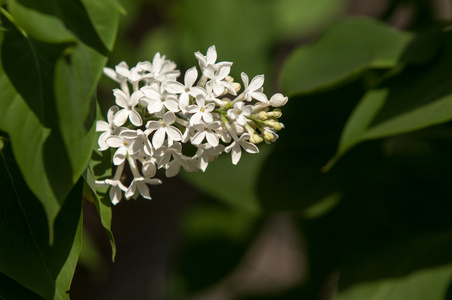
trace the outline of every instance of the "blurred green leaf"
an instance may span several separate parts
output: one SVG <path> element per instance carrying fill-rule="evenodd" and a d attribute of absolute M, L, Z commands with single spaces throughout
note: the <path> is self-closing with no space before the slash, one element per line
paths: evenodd
<path fill-rule="evenodd" d="M 394 278 L 365 283 L 352 287 L 340 293 L 335 299 L 338 300 L 360 300 L 364 299 L 379 300 L 397 300 L 401 299 L 420 300 L 428 299 L 435 300 L 441 300 L 446 299 L 446 291 L 452 279 L 452 266 L 448 265 L 435 268 L 431 268 L 418 271 L 401 278 Z"/>
<path fill-rule="evenodd" d="M 330 87 L 360 75 L 369 68 L 391 68 L 396 66 L 399 62 L 407 45 L 411 42 L 414 37 L 410 34 L 398 31 L 375 20 L 362 17 L 351 17 L 333 23 L 314 44 L 301 46 L 292 53 L 285 63 L 282 73 L 282 86 L 284 91 L 291 94 L 306 93 Z"/>
<path fill-rule="evenodd" d="M 450 65 L 452 64 L 452 44 L 449 33 L 444 37 L 447 42 L 441 50 L 442 55 L 431 64 L 427 66 L 415 66 L 407 67 L 406 71 L 382 84 L 379 88 L 368 92 L 350 117 L 344 130 L 336 157 L 341 155 L 353 146 L 362 141 L 372 139 L 380 138 L 416 130 L 452 120 L 452 93 Z"/>
<path fill-rule="evenodd" d="M 271 147 L 265 147 L 265 145 L 261 145 L 259 154 L 255 154 L 241 153 L 244 155 L 236 166 L 232 164 L 230 155 L 224 154 L 209 164 L 205 172 L 184 173 L 184 178 L 206 194 L 215 198 L 232 207 L 240 209 L 252 214 L 258 214 L 261 210 L 257 196 L 256 184 L 263 165 L 267 157 L 271 151 Z"/>
<path fill-rule="evenodd" d="M 345 289 L 358 283 L 392 277 L 400 277 L 419 269 L 438 266 L 452 262 L 450 254 L 452 250 L 452 222 L 450 217 L 452 192 L 450 187 L 452 162 L 450 140 L 452 133 L 450 126 L 438 127 L 407 135 L 400 135 L 388 139 L 362 143 L 350 151 L 337 165 L 346 179 L 342 181 L 343 199 L 328 213 L 316 219 L 300 219 L 300 226 L 307 241 L 311 274 L 310 289 L 317 283 L 322 283 L 333 270 L 340 269 L 339 290 Z"/>
<path fill-rule="evenodd" d="M 328 0 L 324 1 L 310 0 L 278 0 L 276 1 L 270 1 L 271 16 L 268 21 L 272 24 L 275 38 L 280 39 L 288 39 L 305 35 L 311 34 L 320 27 L 328 23 L 340 13 L 344 11 L 349 1 L 347 0 Z"/>
<path fill-rule="evenodd" d="M 81 220 L 81 198 L 83 182 L 79 181 L 69 194 L 55 222 L 55 236 L 53 245 L 49 247 L 49 234 L 46 215 L 40 203 L 27 187 L 15 162 L 8 142 L 7 146 L 2 149 L 0 164 L 0 185 L 3 195 L 0 199 L 0 245 L 7 245 L 7 247 L 0 247 L 0 272 L 8 276 L 13 280 L 46 299 L 69 299 L 68 293 L 80 250 L 82 225 Z M 19 289 L 17 285 L 13 283 L 0 290 L 0 297 L 9 297 L 16 292 L 20 293 L 8 299 L 16 299 L 25 292 Z"/>
<path fill-rule="evenodd" d="M 260 219 L 244 212 L 209 203 L 195 206 L 188 214 L 182 225 L 182 243 L 176 261 L 177 268 L 171 280 L 171 287 L 168 292 L 176 299 L 184 298 L 191 293 L 210 286 L 226 276 L 238 263 L 248 247 L 260 224 Z"/>

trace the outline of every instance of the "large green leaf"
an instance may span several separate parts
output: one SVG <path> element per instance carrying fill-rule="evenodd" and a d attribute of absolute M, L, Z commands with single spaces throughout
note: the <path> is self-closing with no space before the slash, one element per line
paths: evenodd
<path fill-rule="evenodd" d="M 0 102 L 0 129 L 6 131 L 10 136 L 13 145 L 14 155 L 20 168 L 23 170 L 23 176 L 29 187 L 42 203 L 49 221 L 50 228 L 67 194 L 75 182 L 71 182 L 72 173 L 68 161 L 65 148 L 62 144 L 60 133 L 44 126 L 22 97 L 17 93 L 6 74 L 0 69 L 0 84 L 2 96 Z"/>
<path fill-rule="evenodd" d="M 282 87 L 289 94 L 306 93 L 333 86 L 357 76 L 369 68 L 392 68 L 399 62 L 404 53 L 406 47 L 412 40 L 412 35 L 394 29 L 375 20 L 362 17 L 354 17 L 341 20 L 332 24 L 317 41 L 309 45 L 301 46 L 292 53 L 286 62 L 282 74 Z"/>
<path fill-rule="evenodd" d="M 36 36 L 22 35 L 18 29 L 5 19 L 3 26 L 7 28 L 2 46 L 2 54 L 5 71 L 1 73 L 2 96 L 0 102 L 0 128 L 8 133 L 11 137 L 14 153 L 28 186 L 43 204 L 47 214 L 50 228 L 67 194 L 87 166 L 95 141 L 94 125 L 96 108 L 95 89 L 107 58 L 73 36 L 71 40 L 76 42 L 68 49 L 66 44 L 47 44 L 37 39 L 56 41 L 71 33 L 60 26 L 54 17 L 41 14 L 37 17 L 38 13 L 14 3 L 12 14 L 17 13 L 18 17 L 15 21 L 21 28 L 41 28 L 30 32 Z M 118 4 L 112 0 L 85 2 L 87 12 L 106 45 L 111 49 L 113 44 L 118 23 Z M 50 24 L 54 24 L 58 29 L 53 40 L 48 35 L 40 36 Z"/>
<path fill-rule="evenodd" d="M 364 299 L 373 300 L 397 300 L 401 299 L 420 300 L 428 299 L 431 300 L 441 300 L 446 299 L 446 293 L 449 285 L 452 279 L 452 266 L 448 265 L 435 268 L 431 268 L 415 272 L 405 277 L 388 279 L 365 283 L 351 287 L 337 295 L 336 300 L 360 300 Z"/>
<path fill-rule="evenodd" d="M 382 84 L 379 88 L 368 92 L 359 104 L 349 119 L 342 135 L 337 157 L 339 156 L 356 144 L 365 140 L 380 138 L 416 130 L 452 120 L 452 93 L 450 65 L 452 64 L 452 45 L 450 33 L 445 33 L 444 38 L 447 42 L 441 50 L 441 56 L 427 66 L 415 66 L 407 67 L 405 71 L 398 76 L 390 79 Z"/>
<path fill-rule="evenodd" d="M 0 297 L 7 299 L 18 299 L 23 293 L 30 294 L 30 290 L 46 299 L 69 299 L 69 291 L 73 273 L 74 273 L 81 244 L 82 221 L 81 216 L 81 200 L 83 181 L 79 182 L 70 192 L 55 222 L 55 236 L 53 245 L 49 247 L 49 234 L 46 215 L 40 203 L 26 185 L 16 164 L 11 150 L 10 143 L 6 142 L 5 147 L 1 150 L 0 169 L 0 187 L 3 195 L 0 199 L 0 253 L 0 272 L 11 278 L 11 284 L 3 286 L 0 292 Z M 22 290 L 14 281 L 27 288 Z"/>

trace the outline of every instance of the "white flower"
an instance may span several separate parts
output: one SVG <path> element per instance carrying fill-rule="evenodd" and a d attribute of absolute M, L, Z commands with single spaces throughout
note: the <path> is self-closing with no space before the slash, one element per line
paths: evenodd
<path fill-rule="evenodd" d="M 152 138 L 152 143 L 155 149 L 160 148 L 163 144 L 165 140 L 166 135 L 171 139 L 175 141 L 180 141 L 182 138 L 182 134 L 180 130 L 173 126 L 169 126 L 175 122 L 176 118 L 175 114 L 172 112 L 167 112 L 163 117 L 162 121 L 149 121 L 146 126 L 147 132 L 152 133 L 150 132 L 156 131 L 155 132 Z"/>
<path fill-rule="evenodd" d="M 141 65 L 141 68 L 146 71 L 149 72 L 146 76 L 146 78 L 150 78 L 155 80 L 159 82 L 162 82 L 166 80 L 175 80 L 180 74 L 179 70 L 176 70 L 176 64 L 169 60 L 167 60 L 165 55 L 161 56 L 160 53 L 156 53 L 153 58 L 152 63 L 146 62 Z"/>
<path fill-rule="evenodd" d="M 206 139 L 208 143 L 209 144 L 213 147 L 214 147 L 218 146 L 219 142 L 218 136 L 216 135 L 215 130 L 219 128 L 220 127 L 220 123 L 221 122 L 217 121 L 216 122 L 208 123 L 209 124 L 203 123 L 198 123 L 194 125 L 194 128 L 198 131 L 192 138 L 192 144 L 197 145 L 201 144 L 204 139 Z"/>
<path fill-rule="evenodd" d="M 160 112 L 165 108 L 173 112 L 179 112 L 179 106 L 176 95 L 170 94 L 166 91 L 164 86 L 160 85 L 154 85 L 150 86 L 145 86 L 140 89 L 144 94 L 144 98 L 141 99 L 141 103 L 146 105 L 149 113 L 151 114 Z"/>
<path fill-rule="evenodd" d="M 122 193 L 128 189 L 124 186 L 120 180 L 120 178 L 123 172 L 124 164 L 125 166 L 125 161 L 123 161 L 117 168 L 114 177 L 111 179 L 107 179 L 103 181 L 96 181 L 96 186 L 101 187 L 110 186 L 110 189 L 109 194 L 111 202 L 115 205 L 121 201 L 122 197 Z"/>
<path fill-rule="evenodd" d="M 165 83 L 165 87 L 168 92 L 175 94 L 179 94 L 179 106 L 183 112 L 187 112 L 187 107 L 189 104 L 190 96 L 195 97 L 200 94 L 205 94 L 205 90 L 199 87 L 193 86 L 195 84 L 198 74 L 196 67 L 192 67 L 192 68 L 186 71 L 184 79 L 185 85 L 180 83 L 176 81 L 168 81 Z"/>
<path fill-rule="evenodd" d="M 251 115 L 253 110 L 252 106 L 248 105 L 246 107 L 244 102 L 238 102 L 234 104 L 234 108 L 227 111 L 227 114 L 230 119 L 234 121 L 235 120 L 240 126 L 244 126 L 246 125 L 248 120 L 247 118 Z"/>
<path fill-rule="evenodd" d="M 229 74 L 230 70 L 230 66 L 222 66 L 217 70 L 216 70 L 210 66 L 208 66 L 203 70 L 203 74 L 208 78 L 209 78 L 212 83 L 212 88 L 215 96 L 219 96 L 223 94 L 226 88 L 232 95 L 236 95 L 235 89 L 234 88 L 230 83 L 225 80 L 224 80 Z"/>
<path fill-rule="evenodd" d="M 232 159 L 232 163 L 235 165 L 238 163 L 241 157 L 241 148 L 243 148 L 246 152 L 251 153 L 258 153 L 259 151 L 258 147 L 256 145 L 249 142 L 244 139 L 249 139 L 250 135 L 247 133 L 243 133 L 241 137 L 233 141 L 230 145 L 225 148 L 225 152 L 227 153 L 231 152 Z"/>
<path fill-rule="evenodd" d="M 258 75 L 253 78 L 251 82 L 252 83 L 249 83 L 249 79 L 247 75 L 243 72 L 242 71 L 241 76 L 242 80 L 244 84 L 244 94 L 245 100 L 250 101 L 253 99 L 255 99 L 261 102 L 266 102 L 268 101 L 267 96 L 261 91 L 263 90 L 262 86 L 264 82 L 264 75 Z"/>
<path fill-rule="evenodd" d="M 217 55 L 216 48 L 213 44 L 213 46 L 209 47 L 207 51 L 206 56 L 202 55 L 199 51 L 195 53 L 195 56 L 198 60 L 201 70 L 203 70 L 207 67 L 211 67 L 212 69 L 217 70 L 223 66 L 232 66 L 232 62 L 223 62 L 215 63 L 217 58 Z"/>
<path fill-rule="evenodd" d="M 204 120 L 204 122 L 209 123 L 213 121 L 213 117 L 211 113 L 215 108 L 215 104 L 213 103 L 205 103 L 205 100 L 203 95 L 198 95 L 196 98 L 196 105 L 191 105 L 187 108 L 189 113 L 194 113 L 194 114 L 190 119 L 190 124 L 193 125 L 193 124 L 201 122 L 201 120 Z"/>
<path fill-rule="evenodd" d="M 143 198 L 151 200 L 148 184 L 155 185 L 160 184 L 162 183 L 160 179 L 153 178 L 135 177 L 134 177 L 131 183 L 125 193 L 125 197 L 128 199 L 133 198 L 133 199 L 137 199 L 140 194 Z"/>
<path fill-rule="evenodd" d="M 224 151 L 225 147 L 225 146 L 220 144 L 216 147 L 214 147 L 210 144 L 209 143 L 205 143 L 198 146 L 198 150 L 193 158 L 197 159 L 197 163 L 199 170 L 200 168 L 203 172 L 205 171 L 207 167 L 209 162 L 213 161 L 216 158 Z"/>
<path fill-rule="evenodd" d="M 168 147 L 164 147 L 160 148 L 161 153 L 159 162 L 158 163 L 160 167 L 166 168 L 165 176 L 172 177 L 178 174 L 181 165 L 186 169 L 189 169 L 188 157 L 182 154 L 182 146 L 180 142 L 176 142 Z M 173 160 L 171 162 L 170 160 L 172 156 Z"/>
<path fill-rule="evenodd" d="M 113 121 L 115 126 L 121 126 L 129 119 L 132 124 L 138 127 L 142 125 L 142 121 L 141 117 L 135 109 L 136 104 L 137 105 L 140 98 L 143 97 L 143 93 L 140 91 L 135 91 L 130 97 L 123 92 L 122 90 L 118 89 L 114 89 L 113 91 L 116 98 L 116 104 L 122 108 L 122 109 L 115 114 Z"/>
<path fill-rule="evenodd" d="M 117 149 L 113 157 L 113 162 L 115 165 L 119 165 L 123 163 L 127 156 L 127 154 L 133 155 L 139 150 L 137 140 L 133 138 L 134 134 L 136 137 L 136 132 L 132 130 L 124 130 L 117 136 L 111 136 L 106 139 L 106 143 L 111 147 Z"/>
<path fill-rule="evenodd" d="M 112 106 L 108 111 L 107 116 L 107 122 L 102 120 L 98 120 L 96 124 L 96 132 L 100 132 L 103 131 L 103 133 L 99 136 L 98 143 L 100 148 L 97 150 L 102 151 L 103 151 L 109 148 L 108 144 L 106 143 L 106 139 L 113 134 L 117 127 L 114 125 L 113 121 L 115 113 L 120 109 L 116 106 Z"/>

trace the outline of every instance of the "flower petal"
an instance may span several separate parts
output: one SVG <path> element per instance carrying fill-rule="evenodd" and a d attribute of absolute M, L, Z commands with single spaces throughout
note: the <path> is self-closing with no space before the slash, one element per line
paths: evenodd
<path fill-rule="evenodd" d="M 127 120 L 129 116 L 129 111 L 126 109 L 122 109 L 117 113 L 115 114 L 114 119 L 114 125 L 117 126 L 122 126 Z"/>
<path fill-rule="evenodd" d="M 142 121 L 141 117 L 138 112 L 133 109 L 132 109 L 129 114 L 129 118 L 132 124 L 138 127 L 139 127 L 143 124 Z"/>
<path fill-rule="evenodd" d="M 155 149 L 157 149 L 161 147 L 165 141 L 166 131 L 165 129 L 161 127 L 162 128 L 157 129 L 157 130 L 154 134 L 152 139 L 152 143 Z"/>
<path fill-rule="evenodd" d="M 129 106 L 129 101 L 128 97 L 122 90 L 118 89 L 114 89 L 113 92 L 113 93 L 115 97 L 115 101 L 120 107 L 125 108 Z"/>
<path fill-rule="evenodd" d="M 182 139 L 182 135 L 181 131 L 177 128 L 173 126 L 168 126 L 166 129 L 166 130 L 168 137 L 175 141 L 181 141 Z"/>
<path fill-rule="evenodd" d="M 119 165 L 124 162 L 125 159 L 127 154 L 127 151 L 125 147 L 119 147 L 116 151 L 113 157 L 113 162 L 115 165 Z"/>

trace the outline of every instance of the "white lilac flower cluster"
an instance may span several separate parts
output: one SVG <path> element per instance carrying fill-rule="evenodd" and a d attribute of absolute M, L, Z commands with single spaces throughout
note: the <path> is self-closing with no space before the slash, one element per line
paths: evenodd
<path fill-rule="evenodd" d="M 140 62 L 131 68 L 123 61 L 113 69 L 104 67 L 104 73 L 118 83 L 121 88 L 113 90 L 116 104 L 109 109 L 106 121 L 97 121 L 96 131 L 102 132 L 98 141 L 101 151 L 116 147 L 112 162 L 116 167 L 113 178 L 95 182 L 100 186 L 110 186 L 110 198 L 113 204 L 117 204 L 123 197 L 136 199 L 140 194 L 143 198 L 151 199 L 148 184 L 161 184 L 160 180 L 154 177 L 157 170 L 163 168 L 167 177 L 176 176 L 182 167 L 188 171 L 205 170 L 210 162 L 223 152 L 231 153 L 233 164 L 237 164 L 240 159 L 242 149 L 250 153 L 259 153 L 257 144 L 263 141 L 267 143 L 273 142 L 278 138 L 277 131 L 284 127 L 278 120 L 281 115 L 280 107 L 286 103 L 288 98 L 278 93 L 269 98 L 263 93 L 264 74 L 256 76 L 250 81 L 246 73 L 241 73 L 243 88 L 229 76 L 232 62 L 216 62 L 217 56 L 215 46 L 210 46 L 205 56 L 199 52 L 195 53 L 201 72 L 200 77 L 197 68 L 193 67 L 186 71 L 183 84 L 177 81 L 181 71 L 176 69 L 176 64 L 157 53 L 151 61 Z M 192 156 L 184 155 L 182 151 L 184 142 L 196 146 L 197 152 Z M 123 178 L 123 171 L 127 163 L 134 178 L 128 180 Z"/>

